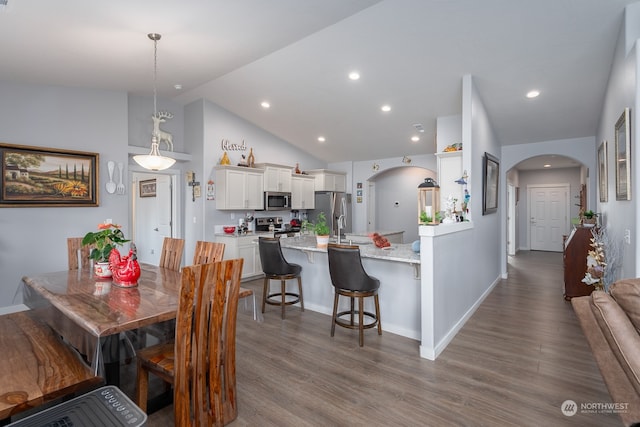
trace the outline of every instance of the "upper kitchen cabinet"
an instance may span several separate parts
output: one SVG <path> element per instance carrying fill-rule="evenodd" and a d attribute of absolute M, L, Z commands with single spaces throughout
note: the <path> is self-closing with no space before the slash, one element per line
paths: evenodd
<path fill-rule="evenodd" d="M 217 191 L 216 204 L 216 208 L 220 210 L 242 210 L 247 209 L 256 210 L 260 210 L 264 209 L 263 187 L 264 183 L 264 171 L 260 169 L 232 166 L 217 166 L 215 170 Z"/>
<path fill-rule="evenodd" d="M 315 191 L 331 191 L 346 192 L 346 173 L 342 172 L 326 170 L 327 169 L 316 169 L 307 171 L 308 174 L 315 177 Z"/>
<path fill-rule="evenodd" d="M 255 167 L 264 170 L 264 191 L 275 192 L 291 192 L 292 184 L 291 180 L 292 176 L 292 168 L 287 166 L 265 163 L 256 163 Z"/>
<path fill-rule="evenodd" d="M 292 200 L 292 204 L 291 208 L 296 210 L 303 209 L 315 209 L 315 180 L 313 176 L 307 175 L 297 174 L 291 176 L 292 188 L 291 194 Z"/>

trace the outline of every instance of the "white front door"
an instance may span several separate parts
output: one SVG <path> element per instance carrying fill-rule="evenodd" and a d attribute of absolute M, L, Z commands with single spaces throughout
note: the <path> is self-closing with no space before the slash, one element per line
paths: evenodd
<path fill-rule="evenodd" d="M 528 187 L 529 203 L 530 235 L 530 250 L 536 250 L 562 252 L 563 235 L 568 233 L 569 223 L 568 213 L 569 211 L 569 184 L 549 185 L 536 185 Z"/>

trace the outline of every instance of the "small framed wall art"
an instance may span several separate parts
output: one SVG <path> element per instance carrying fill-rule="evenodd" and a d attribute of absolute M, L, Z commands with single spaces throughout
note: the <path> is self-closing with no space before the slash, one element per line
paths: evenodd
<path fill-rule="evenodd" d="M 483 215 L 484 215 L 496 212 L 498 208 L 498 194 L 499 172 L 499 160 L 494 156 L 486 152 L 485 153 L 483 159 Z"/>
<path fill-rule="evenodd" d="M 140 197 L 156 197 L 156 179 L 149 179 L 147 180 L 143 180 L 139 182 L 139 191 Z"/>

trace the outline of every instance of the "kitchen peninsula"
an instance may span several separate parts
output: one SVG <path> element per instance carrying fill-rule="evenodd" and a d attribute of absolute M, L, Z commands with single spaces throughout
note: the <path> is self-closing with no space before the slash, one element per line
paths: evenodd
<path fill-rule="evenodd" d="M 394 244 L 388 249 L 377 248 L 371 243 L 360 245 L 363 266 L 366 272 L 380 280 L 379 294 L 382 328 L 386 331 L 418 340 L 421 336 L 421 327 L 420 288 L 421 284 L 420 255 L 412 251 L 411 244 Z M 317 248 L 315 236 L 301 236 L 298 237 L 281 238 L 281 247 L 287 261 L 301 265 L 305 308 L 326 314 L 331 316 L 333 304 L 333 290 L 329 273 L 327 252 L 326 248 Z M 373 310 L 373 302 L 365 301 L 365 309 L 369 311 Z"/>

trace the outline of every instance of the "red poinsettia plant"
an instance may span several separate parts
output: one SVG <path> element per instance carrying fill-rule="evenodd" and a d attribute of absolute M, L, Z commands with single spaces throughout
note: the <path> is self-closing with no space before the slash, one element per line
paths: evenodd
<path fill-rule="evenodd" d="M 82 241 L 82 245 L 93 245 L 93 249 L 92 249 L 89 257 L 95 261 L 100 262 L 108 262 L 111 250 L 129 241 L 129 240 L 125 238 L 120 225 L 109 223 L 103 223 L 98 225 L 98 232 L 88 232 L 84 237 Z"/>

